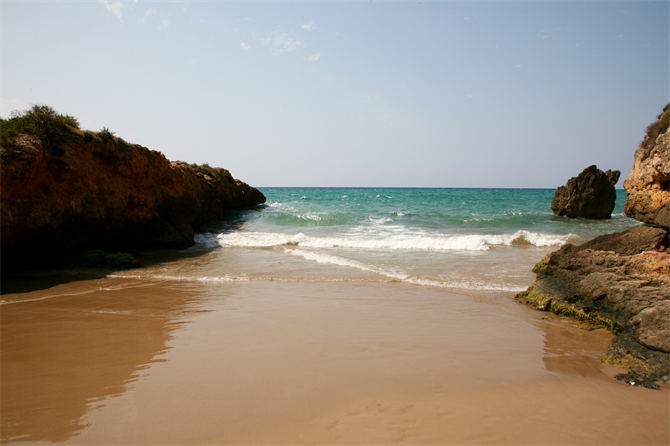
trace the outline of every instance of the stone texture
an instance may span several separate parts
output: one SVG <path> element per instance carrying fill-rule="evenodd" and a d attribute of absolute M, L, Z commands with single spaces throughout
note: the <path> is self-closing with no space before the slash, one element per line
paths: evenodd
<path fill-rule="evenodd" d="M 668 232 L 659 228 L 639 227 L 620 233 L 607 235 L 578 246 L 567 244 L 544 258 L 535 270 L 537 274 L 536 280 L 528 292 L 538 293 L 551 300 L 569 304 L 589 314 L 610 320 L 617 331 L 626 336 L 627 341 L 619 346 L 617 352 L 619 360 L 623 360 L 623 352 L 628 352 L 629 365 L 637 375 L 651 379 L 668 379 L 670 358 L 670 328 L 668 323 L 670 314 L 670 255 L 667 251 Z M 654 359 L 654 364 L 638 360 L 645 355 Z M 656 352 L 642 355 L 647 349 Z"/>
<path fill-rule="evenodd" d="M 617 233 L 602 235 L 580 245 L 580 249 L 584 250 L 588 249 L 596 251 L 612 251 L 623 256 L 635 255 L 647 251 L 666 251 L 668 244 L 667 231 L 660 228 L 646 226 L 642 226 Z"/>
<path fill-rule="evenodd" d="M 670 373 L 670 254 L 668 237 L 670 158 L 670 103 L 647 129 L 646 136 L 635 152 L 633 168 L 624 183 L 628 196 L 625 206 L 626 215 L 658 227 L 642 226 L 618 233 L 600 236 L 577 247 L 569 244 L 546 256 L 533 270 L 537 275 L 535 283 L 525 292 L 517 295 L 517 299 L 542 309 L 563 308 L 568 305 L 585 313 L 571 313 L 607 326 L 620 334 L 613 339 L 605 353 L 609 361 L 629 366 L 629 374 L 619 374 L 616 378 L 627 383 L 658 389 L 657 379 L 668 381 Z M 551 208 L 558 214 L 568 207 L 579 208 L 582 199 L 578 191 L 588 190 L 596 180 L 572 178 L 565 187 L 557 189 Z M 602 173 L 613 186 L 618 179 L 618 172 Z M 590 171 L 593 176 L 595 166 L 590 166 L 580 176 Z M 578 198 L 573 200 L 573 192 Z"/>
<path fill-rule="evenodd" d="M 611 214 L 614 208 L 616 197 L 615 185 L 619 178 L 621 172 L 609 170 L 605 173 L 593 165 L 588 167 L 577 176 L 569 179 L 566 185 L 557 188 L 553 197 L 551 205 L 552 211 L 557 215 L 572 218 L 582 218 L 605 219 L 611 218 Z"/>
<path fill-rule="evenodd" d="M 642 311 L 630 320 L 629 326 L 638 327 L 637 331 L 639 343 L 648 348 L 659 351 L 666 352 L 670 351 L 670 300 L 663 300 Z"/>
<path fill-rule="evenodd" d="M 670 108 L 666 106 L 663 113 L 659 117 L 659 121 L 649 126 L 645 138 L 635 152 L 633 165 L 630 174 L 624 182 L 624 187 L 628 195 L 625 205 L 625 215 L 647 223 L 663 227 L 667 229 L 670 225 L 670 188 L 668 183 L 670 179 L 670 135 L 667 124 L 670 112 Z"/>
<path fill-rule="evenodd" d="M 41 258 L 79 250 L 129 247 L 184 248 L 193 244 L 194 228 L 206 222 L 221 218 L 225 209 L 256 205 L 266 201 L 261 192 L 234 178 L 224 169 L 189 165 L 168 161 L 162 154 L 108 135 L 72 129 L 57 149 L 44 150 L 39 139 L 29 135 L 20 135 L 4 140 L 1 151 L 2 163 L 1 227 L 3 267 L 15 260 Z"/>

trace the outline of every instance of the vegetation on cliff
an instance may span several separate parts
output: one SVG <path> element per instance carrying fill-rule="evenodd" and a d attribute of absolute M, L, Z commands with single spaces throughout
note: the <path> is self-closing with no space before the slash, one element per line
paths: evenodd
<path fill-rule="evenodd" d="M 161 153 L 123 140 L 106 128 L 96 132 L 81 130 L 75 117 L 59 114 L 47 106 L 35 106 L 30 110 L 2 121 L 1 173 L 2 193 L 0 199 L 3 266 L 11 265 L 16 260 L 30 260 L 59 257 L 63 254 L 98 249 L 110 251 L 148 247 L 181 249 L 194 244 L 194 229 L 210 221 L 220 219 L 226 209 L 258 205 L 266 201 L 260 191 L 232 177 L 226 169 L 169 162 Z"/>
<path fill-rule="evenodd" d="M 80 129 L 79 121 L 75 117 L 58 113 L 51 107 L 44 105 L 35 105 L 30 109 L 23 112 L 15 112 L 11 118 L 7 119 L 0 119 L 0 132 L 1 142 L 3 146 L 8 143 L 9 139 L 23 134 L 38 137 L 45 150 L 52 154 L 59 155 L 63 143 L 66 143 L 71 133 L 70 129 Z"/>
<path fill-rule="evenodd" d="M 655 142 L 659 135 L 666 133 L 670 125 L 670 102 L 663 109 L 663 110 L 657 117 L 657 121 L 649 125 L 646 130 L 646 135 L 641 144 L 647 152 Z"/>

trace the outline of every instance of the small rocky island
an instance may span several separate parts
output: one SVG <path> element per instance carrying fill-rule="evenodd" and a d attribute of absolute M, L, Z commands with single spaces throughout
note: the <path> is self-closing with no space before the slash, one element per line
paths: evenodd
<path fill-rule="evenodd" d="M 618 364 L 628 368 L 630 372 L 616 376 L 622 381 L 651 388 L 658 388 L 657 381 L 668 381 L 670 374 L 670 254 L 668 247 L 670 192 L 670 134 L 668 130 L 670 103 L 648 128 L 645 138 L 635 152 L 632 171 L 624 183 L 628 196 L 625 206 L 625 214 L 647 224 L 619 233 L 601 236 L 578 246 L 567 244 L 557 251 L 549 254 L 535 266 L 536 282 L 527 290 L 515 298 L 542 310 L 570 316 L 608 329 L 617 335 L 610 344 L 602 361 Z"/>
<path fill-rule="evenodd" d="M 604 172 L 593 165 L 583 170 L 579 175 L 568 180 L 567 184 L 556 189 L 551 205 L 552 210 L 556 215 L 571 218 L 609 219 L 615 206 L 616 196 L 615 186 L 619 179 L 621 172 L 617 170 Z"/>
<path fill-rule="evenodd" d="M 75 117 L 59 114 L 47 106 L 34 106 L 31 110 L 2 122 L 1 173 L 1 231 L 3 267 L 55 259 L 67 254 L 95 249 L 112 250 L 150 248 L 182 249 L 194 245 L 194 230 L 205 223 L 221 218 L 226 209 L 258 205 L 265 202 L 265 197 L 260 191 L 235 178 L 225 169 L 170 161 L 159 152 L 123 140 L 105 128 L 98 132 L 81 130 Z"/>

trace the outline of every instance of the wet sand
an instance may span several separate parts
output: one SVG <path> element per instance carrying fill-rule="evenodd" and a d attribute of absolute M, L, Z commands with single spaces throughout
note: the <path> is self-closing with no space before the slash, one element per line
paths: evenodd
<path fill-rule="evenodd" d="M 184 283 L 172 281 L 85 277 L 77 281 L 44 284 L 38 291 L 18 292 L 5 287 L 1 308 L 2 348 L 1 402 L 2 442 L 64 442 L 71 444 L 385 444 L 398 442 L 428 444 L 666 444 L 670 443 L 668 384 L 658 391 L 629 386 L 611 378 L 622 370 L 601 364 L 599 360 L 612 336 L 604 330 L 585 331 L 574 323 L 531 310 L 512 301 L 510 296 L 485 302 L 440 289 L 397 283 L 278 282 Z"/>

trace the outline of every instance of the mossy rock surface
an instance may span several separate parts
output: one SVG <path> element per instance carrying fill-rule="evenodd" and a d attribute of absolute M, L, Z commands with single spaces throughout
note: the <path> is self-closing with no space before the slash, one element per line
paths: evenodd
<path fill-rule="evenodd" d="M 558 315 L 563 315 L 592 325 L 595 327 L 601 327 L 606 329 L 616 335 L 620 334 L 612 321 L 595 314 L 591 314 L 570 304 L 556 301 L 538 291 L 532 287 L 526 291 L 518 294 L 515 297 L 519 302 L 527 304 L 541 311 L 548 311 Z"/>

